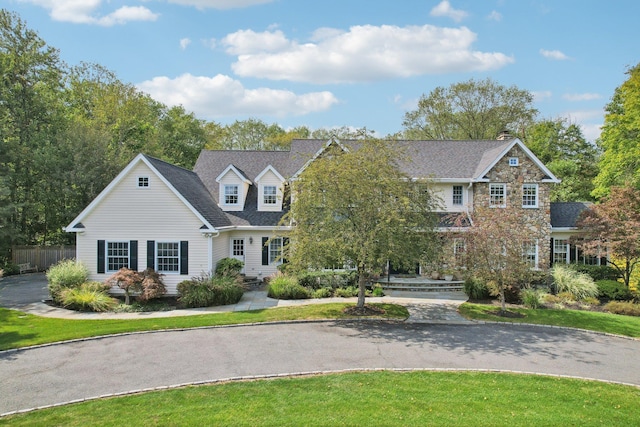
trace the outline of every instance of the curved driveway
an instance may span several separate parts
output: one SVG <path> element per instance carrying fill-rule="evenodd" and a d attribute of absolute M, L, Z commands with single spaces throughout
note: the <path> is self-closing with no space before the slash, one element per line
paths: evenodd
<path fill-rule="evenodd" d="M 376 322 L 329 322 L 271 324 L 159 332 L 103 338 L 0 353 L 0 413 L 139 389 L 237 377 L 331 370 L 382 368 L 492 369 L 586 377 L 640 385 L 640 370 L 634 369 L 637 356 L 640 352 L 640 341 L 572 330 L 519 325 L 476 324 L 464 325 L 404 324 Z"/>

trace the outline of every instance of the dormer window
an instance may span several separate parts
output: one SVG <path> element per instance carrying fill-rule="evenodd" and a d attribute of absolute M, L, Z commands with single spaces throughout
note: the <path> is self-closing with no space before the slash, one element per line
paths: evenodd
<path fill-rule="evenodd" d="M 224 188 L 224 203 L 227 205 L 237 205 L 239 201 L 239 192 L 238 185 L 225 185 Z"/>
<path fill-rule="evenodd" d="M 519 166 L 519 161 L 518 157 L 510 157 L 509 160 L 509 166 L 515 167 Z"/>
<path fill-rule="evenodd" d="M 263 187 L 263 203 L 266 205 L 273 205 L 277 204 L 277 187 L 275 186 L 267 185 Z"/>
<path fill-rule="evenodd" d="M 149 177 L 147 176 L 142 176 L 138 177 L 138 187 L 141 188 L 148 188 L 149 186 Z"/>

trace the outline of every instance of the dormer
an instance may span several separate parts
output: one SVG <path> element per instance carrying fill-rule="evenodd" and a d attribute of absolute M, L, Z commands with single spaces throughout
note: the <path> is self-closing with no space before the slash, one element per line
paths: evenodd
<path fill-rule="evenodd" d="M 218 204 L 220 208 L 226 211 L 243 211 L 249 187 L 253 183 L 242 172 L 233 165 L 229 165 L 216 179 L 219 185 L 219 197 Z"/>
<path fill-rule="evenodd" d="M 273 166 L 269 165 L 255 178 L 255 182 L 258 188 L 258 211 L 281 211 L 283 203 L 283 191 L 285 179 Z"/>

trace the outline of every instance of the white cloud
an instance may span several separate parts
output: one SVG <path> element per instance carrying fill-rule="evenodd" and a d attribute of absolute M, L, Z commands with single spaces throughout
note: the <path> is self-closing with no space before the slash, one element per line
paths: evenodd
<path fill-rule="evenodd" d="M 191 44 L 191 40 L 188 38 L 183 38 L 179 40 L 180 47 L 183 51 L 184 50 Z"/>
<path fill-rule="evenodd" d="M 601 95 L 594 93 L 584 93 L 582 94 L 565 94 L 563 95 L 563 99 L 565 99 L 569 101 L 585 101 L 596 100 L 601 98 Z"/>
<path fill-rule="evenodd" d="M 222 9 L 243 8 L 272 2 L 274 0 L 169 0 L 169 3 L 171 3 L 188 6 L 193 6 L 199 9 L 213 8 L 214 9 Z"/>
<path fill-rule="evenodd" d="M 548 59 L 557 60 L 567 60 L 571 58 L 569 57 L 562 52 L 558 50 L 550 50 L 540 49 L 540 54 L 546 58 Z"/>
<path fill-rule="evenodd" d="M 502 14 L 494 10 L 489 14 L 487 18 L 490 20 L 497 21 L 501 21 L 502 19 Z"/>
<path fill-rule="evenodd" d="M 431 10 L 430 15 L 433 16 L 444 16 L 453 19 L 456 23 L 461 21 L 468 16 L 468 13 L 462 10 L 453 9 L 448 0 L 443 0 L 436 6 Z"/>
<path fill-rule="evenodd" d="M 501 53 L 473 51 L 469 48 L 476 39 L 476 34 L 465 27 L 457 28 L 446 28 L 429 25 L 400 27 L 388 25 L 379 26 L 366 25 L 351 27 L 347 32 L 326 28 L 318 29 L 312 36 L 313 42 L 301 43 L 287 39 L 280 30 L 257 33 L 250 30 L 245 30 L 227 35 L 221 42 L 228 53 L 237 55 L 237 61 L 232 64 L 233 71 L 241 76 L 316 83 L 339 83 L 371 81 L 428 74 L 441 74 L 455 72 L 473 72 L 495 70 L 513 62 L 513 58 Z"/>
<path fill-rule="evenodd" d="M 238 115 L 267 115 L 279 117 L 290 115 L 300 115 L 327 110 L 339 101 L 331 92 L 326 91 L 297 94 L 290 91 L 266 88 L 250 89 L 245 88 L 242 83 L 227 76 L 219 74 L 213 77 L 195 76 L 187 73 L 173 79 L 164 76 L 145 81 L 137 85 L 139 89 L 149 94 L 155 99 L 169 106 L 181 105 L 198 116 L 209 119 Z"/>
<path fill-rule="evenodd" d="M 579 125 L 586 140 L 593 142 L 600 136 L 604 118 L 604 111 L 601 109 L 589 110 L 572 111 L 563 113 L 559 116 L 566 117 L 570 123 L 575 123 Z"/>
<path fill-rule="evenodd" d="M 538 102 L 542 101 L 546 99 L 550 99 L 552 96 L 552 92 L 550 91 L 533 91 L 531 92 L 534 98 L 534 101 Z"/>
<path fill-rule="evenodd" d="M 102 5 L 102 0 L 21 0 L 21 1 L 33 4 L 49 10 L 50 17 L 56 21 L 107 26 L 112 26 L 118 24 L 124 24 L 130 21 L 155 21 L 159 15 L 154 13 L 146 7 L 140 6 L 133 7 L 129 6 L 124 6 L 104 16 L 96 16 L 95 11 Z"/>

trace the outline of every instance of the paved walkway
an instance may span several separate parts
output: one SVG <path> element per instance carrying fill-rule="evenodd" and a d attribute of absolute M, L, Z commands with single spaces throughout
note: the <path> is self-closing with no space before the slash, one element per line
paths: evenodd
<path fill-rule="evenodd" d="M 0 279 L 0 306 L 10 308 L 45 317 L 76 319 L 127 319 L 184 316 L 221 312 L 244 311 L 280 307 L 337 302 L 355 302 L 357 298 L 334 298 L 295 300 L 280 300 L 269 298 L 265 290 L 247 291 L 238 304 L 192 309 L 186 309 L 158 312 L 130 313 L 90 313 L 78 312 L 50 306 L 42 301 L 48 297 L 48 293 L 44 273 L 19 275 Z M 468 299 L 463 292 L 428 292 L 390 291 L 385 297 L 367 298 L 367 302 L 395 303 L 406 307 L 410 315 L 406 323 L 463 324 L 472 322 L 462 317 L 457 311 L 458 306 Z"/>

